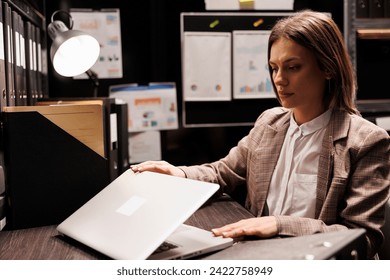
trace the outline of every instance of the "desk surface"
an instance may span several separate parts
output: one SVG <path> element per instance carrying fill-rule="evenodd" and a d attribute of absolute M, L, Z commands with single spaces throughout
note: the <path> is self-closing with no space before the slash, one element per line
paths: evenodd
<path fill-rule="evenodd" d="M 360 246 L 364 237 L 364 229 L 317 234 L 309 236 L 264 240 L 242 240 L 232 247 L 205 257 L 209 259 L 302 259 L 313 258 L 317 259 L 340 258 L 347 258 L 360 257 L 366 249 Z M 107 257 L 83 245 L 72 240 L 66 239 L 56 231 L 56 225 L 42 227 L 0 232 L 0 260 L 68 260 L 107 259 Z M 226 196 L 208 203 L 193 214 L 185 223 L 208 230 L 246 218 L 253 217 L 249 212 L 238 203 Z"/>
<path fill-rule="evenodd" d="M 0 232 L 0 259 L 15 260 L 25 260 L 29 259 L 42 260 L 48 260 L 52 259 L 56 260 L 71 259 L 81 260 L 86 259 L 106 259 L 108 258 L 91 249 L 83 245 L 72 240 L 66 239 L 56 231 L 56 225 L 49 226 Z M 211 201 L 193 214 L 185 223 L 208 230 L 252 216 L 248 211 L 239 204 L 226 196 L 214 201 Z"/>

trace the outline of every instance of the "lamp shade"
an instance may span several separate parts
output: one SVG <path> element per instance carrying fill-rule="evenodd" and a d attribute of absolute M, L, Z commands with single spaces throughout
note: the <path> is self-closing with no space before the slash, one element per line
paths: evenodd
<path fill-rule="evenodd" d="M 77 30 L 69 30 L 62 21 L 55 21 L 48 25 L 48 34 L 53 40 L 50 52 L 51 61 L 56 72 L 61 75 L 67 77 L 71 77 L 79 75 L 90 69 L 96 62 L 100 53 L 100 47 L 98 41 L 92 36 L 84 32 Z"/>

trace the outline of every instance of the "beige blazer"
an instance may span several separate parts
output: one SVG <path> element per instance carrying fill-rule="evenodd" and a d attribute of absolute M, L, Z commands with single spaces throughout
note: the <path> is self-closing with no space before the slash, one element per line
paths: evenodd
<path fill-rule="evenodd" d="M 383 235 L 380 229 L 384 223 L 384 206 L 390 196 L 390 138 L 387 132 L 370 122 L 356 115 L 352 115 L 342 111 L 334 110 L 323 140 L 318 169 L 315 219 L 290 216 L 277 216 L 278 230 L 280 236 L 296 236 L 354 228 L 366 228 L 367 249 L 369 258 L 373 257 L 377 252 L 383 241 Z M 267 215 L 266 200 L 271 179 L 289 124 L 291 111 L 280 107 L 265 111 L 258 119 L 248 135 L 239 142 L 236 147 L 232 148 L 226 157 L 213 163 L 189 167 L 181 166 L 188 178 L 218 183 L 222 191 L 229 193 L 237 186 L 247 185 L 246 206 L 255 216 Z"/>

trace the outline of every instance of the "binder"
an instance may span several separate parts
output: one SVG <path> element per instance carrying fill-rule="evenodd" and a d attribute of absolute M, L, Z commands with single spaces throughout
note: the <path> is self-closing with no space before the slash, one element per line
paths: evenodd
<path fill-rule="evenodd" d="M 34 79 L 33 98 L 35 100 L 39 99 L 38 98 L 38 82 L 37 63 L 37 45 L 36 38 L 35 25 L 31 24 L 31 34 L 30 32 L 31 37 L 31 41 L 32 47 L 31 52 L 32 74 L 32 78 Z"/>
<path fill-rule="evenodd" d="M 117 118 L 117 123 L 118 145 L 118 176 L 124 172 L 129 168 L 129 144 L 128 121 L 128 103 L 115 103 L 115 110 Z"/>
<path fill-rule="evenodd" d="M 7 96 L 6 77 L 5 66 L 6 68 L 5 54 L 4 33 L 4 27 L 5 29 L 3 11 L 3 5 L 0 1 L 0 114 L 2 114 L 4 106 L 7 106 Z M 6 225 L 6 206 L 5 186 L 4 163 L 4 155 L 3 150 L 4 152 L 3 139 L 3 131 L 1 128 L 0 133 L 0 232 Z"/>
<path fill-rule="evenodd" d="M 12 112 L 3 112 L 4 127 L 5 161 L 7 182 L 6 187 L 8 205 L 6 229 L 17 229 L 56 224 L 62 221 L 106 186 L 110 182 L 107 170 L 108 160 L 90 148 L 40 113 L 36 111 Z"/>
<path fill-rule="evenodd" d="M 18 20 L 19 18 L 19 24 L 20 44 L 20 63 L 22 76 L 21 83 L 21 89 L 22 105 L 28 105 L 27 98 L 27 80 L 26 76 L 27 76 L 26 65 L 26 61 L 25 40 L 25 30 L 24 25 L 25 25 L 24 21 L 20 15 L 19 14 Z"/>
<path fill-rule="evenodd" d="M 356 18 L 368 18 L 369 16 L 369 5 L 368 1 L 370 0 L 356 0 Z"/>
<path fill-rule="evenodd" d="M 33 34 L 32 36 L 33 25 L 28 20 L 25 25 L 25 34 L 26 38 L 25 42 L 26 58 L 26 81 L 27 101 L 27 105 L 34 105 L 37 99 L 36 92 L 37 92 L 36 87 L 36 79 L 34 70 L 34 66 L 33 43 Z"/>
<path fill-rule="evenodd" d="M 7 106 L 14 106 L 15 104 L 14 73 L 13 69 L 14 65 L 13 66 L 14 61 L 13 52 L 12 29 L 12 22 L 11 9 L 7 2 L 3 2 L 3 8 L 4 30 L 4 40 L 5 60 L 6 86 L 7 102 Z"/>
<path fill-rule="evenodd" d="M 43 86 L 42 84 L 43 80 L 42 59 L 42 54 L 41 45 L 42 47 L 41 40 L 41 30 L 36 26 L 34 26 L 36 45 L 36 52 L 35 56 L 36 62 L 36 67 L 35 72 L 36 70 L 37 83 L 36 90 L 37 98 L 40 99 L 44 98 Z"/>
<path fill-rule="evenodd" d="M 22 66 L 21 47 L 21 41 L 19 17 L 20 17 L 16 11 L 12 11 L 11 16 L 12 14 L 12 33 L 13 49 L 14 65 L 13 69 L 14 73 L 14 79 L 15 101 L 15 105 L 26 105 L 24 98 L 23 89 L 24 84 L 23 80 L 24 78 L 24 74 Z"/>
<path fill-rule="evenodd" d="M 0 4 L 0 114 L 3 110 L 3 107 L 8 105 L 7 104 L 6 81 L 5 63 L 5 53 L 4 34 L 4 28 L 3 11 L 3 7 L 1 3 Z"/>
<path fill-rule="evenodd" d="M 383 18 L 384 16 L 384 0 L 369 0 L 369 17 L 372 18 Z"/>

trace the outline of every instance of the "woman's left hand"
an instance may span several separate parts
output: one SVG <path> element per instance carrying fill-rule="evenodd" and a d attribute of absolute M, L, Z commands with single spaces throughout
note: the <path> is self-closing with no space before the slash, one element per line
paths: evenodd
<path fill-rule="evenodd" d="M 263 216 L 265 217 L 250 218 L 241 220 L 238 222 L 226 225 L 220 228 L 212 229 L 213 234 L 216 236 L 230 237 L 232 238 L 244 236 L 258 236 L 263 238 L 267 238 L 275 236 L 278 232 L 276 218 L 273 216 Z"/>

